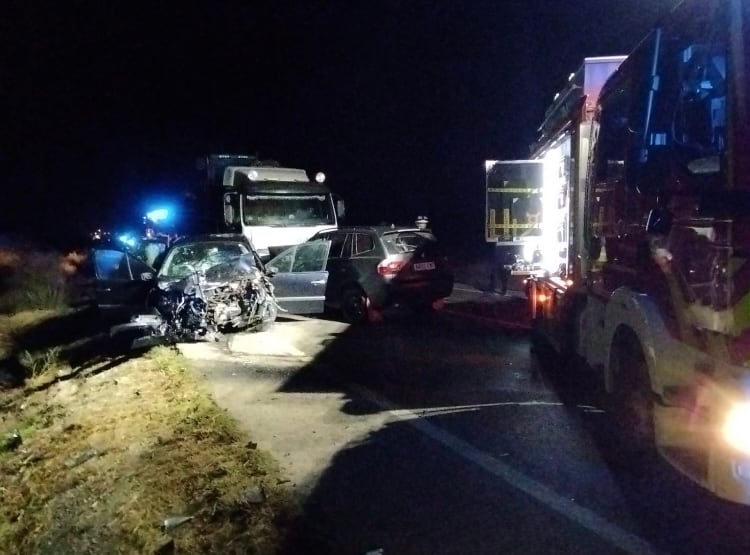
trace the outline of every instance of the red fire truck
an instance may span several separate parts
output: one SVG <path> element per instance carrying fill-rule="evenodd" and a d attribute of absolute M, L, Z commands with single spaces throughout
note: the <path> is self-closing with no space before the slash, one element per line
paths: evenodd
<path fill-rule="evenodd" d="M 679 3 L 625 60 L 609 60 L 619 66 L 598 92 L 585 81 L 596 60 L 587 60 L 548 112 L 533 157 L 545 162 L 543 191 L 547 206 L 560 209 L 542 231 L 564 261 L 559 268 L 530 279 L 529 292 L 535 335 L 574 363 L 568 368 L 592 368 L 599 372 L 617 414 L 623 444 L 631 446 L 634 455 L 653 450 L 694 481 L 723 498 L 750 505 L 750 2 L 739 0 L 685 0 Z"/>

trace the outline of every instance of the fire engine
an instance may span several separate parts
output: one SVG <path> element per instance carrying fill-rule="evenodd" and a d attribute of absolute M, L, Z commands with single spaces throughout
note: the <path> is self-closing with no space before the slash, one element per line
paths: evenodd
<path fill-rule="evenodd" d="M 598 371 L 615 411 L 622 443 L 631 447 L 633 455 L 655 452 L 695 482 L 724 499 L 750 505 L 750 154 L 750 2 L 735 0 L 685 0 L 679 3 L 626 58 L 587 58 L 547 112 L 532 159 L 544 161 L 543 191 L 544 219 L 541 232 L 543 256 L 559 257 L 562 263 L 530 279 L 528 293 L 535 335 L 573 362 L 568 368 L 590 368 Z"/>

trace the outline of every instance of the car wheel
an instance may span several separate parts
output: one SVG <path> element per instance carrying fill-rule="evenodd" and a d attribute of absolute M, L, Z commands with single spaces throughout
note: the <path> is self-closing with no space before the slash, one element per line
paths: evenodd
<path fill-rule="evenodd" d="M 266 308 L 266 310 L 261 322 L 256 328 L 256 331 L 266 331 L 272 327 L 276 319 L 278 314 L 278 310 L 275 304 L 269 303 Z"/>
<path fill-rule="evenodd" d="M 341 295 L 340 302 L 341 312 L 343 317 L 346 322 L 354 324 L 365 322 L 369 319 L 368 308 L 368 299 L 365 293 L 360 288 L 351 287 L 344 290 Z"/>

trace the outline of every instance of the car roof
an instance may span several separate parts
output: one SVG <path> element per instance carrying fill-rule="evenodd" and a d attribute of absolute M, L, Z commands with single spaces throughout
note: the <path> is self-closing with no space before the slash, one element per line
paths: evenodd
<path fill-rule="evenodd" d="M 330 230 L 319 232 L 319 234 L 335 232 L 336 231 L 349 233 L 352 232 L 374 232 L 381 236 L 388 233 L 409 232 L 422 232 L 431 233 L 431 230 L 427 229 L 421 229 L 414 227 L 402 227 L 391 225 L 379 225 L 377 226 L 347 226 L 341 227 L 335 230 Z"/>
<path fill-rule="evenodd" d="M 203 234 L 199 235 L 191 235 L 182 237 L 175 241 L 174 246 L 178 245 L 194 243 L 211 242 L 239 242 L 251 246 L 247 238 L 241 234 Z"/>

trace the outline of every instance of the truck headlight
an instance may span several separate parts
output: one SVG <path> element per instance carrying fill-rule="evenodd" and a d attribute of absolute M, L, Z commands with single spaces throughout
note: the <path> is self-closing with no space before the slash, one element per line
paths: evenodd
<path fill-rule="evenodd" d="M 750 403 L 745 402 L 735 404 L 727 414 L 722 430 L 725 441 L 731 446 L 741 452 L 750 455 Z"/>

